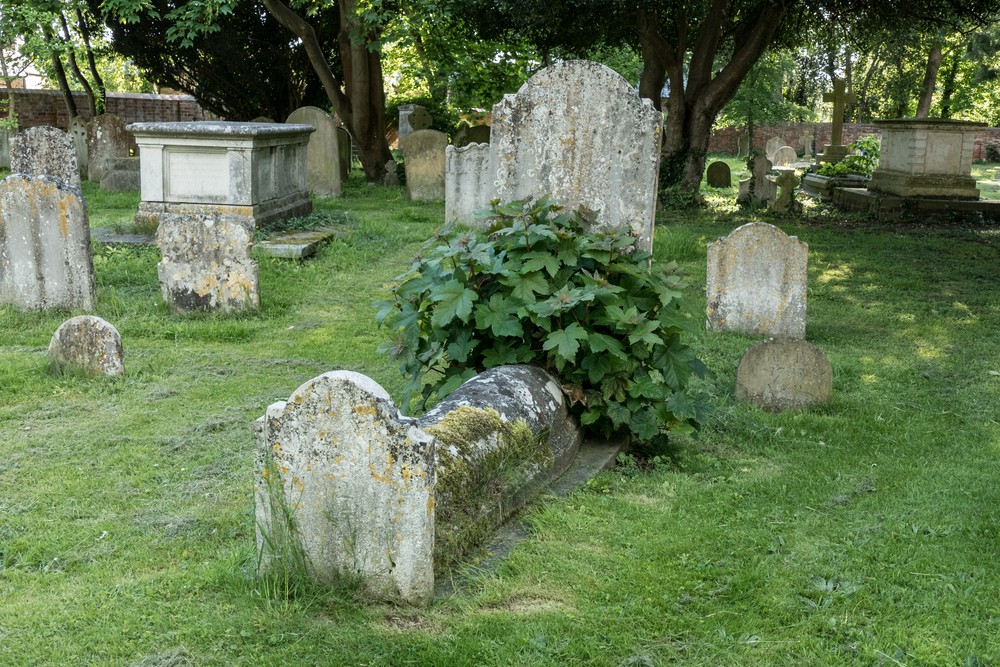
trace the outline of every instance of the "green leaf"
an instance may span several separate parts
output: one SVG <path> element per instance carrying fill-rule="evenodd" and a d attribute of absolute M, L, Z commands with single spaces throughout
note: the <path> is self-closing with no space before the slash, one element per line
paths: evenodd
<path fill-rule="evenodd" d="M 591 333 L 588 339 L 589 347 L 593 353 L 609 352 L 619 358 L 623 359 L 627 358 L 627 354 L 623 345 L 620 341 L 613 337 L 605 334 L 597 333 Z"/>
<path fill-rule="evenodd" d="M 440 328 L 445 327 L 456 318 L 467 323 L 472 312 L 473 304 L 478 298 L 478 294 L 474 291 L 469 289 L 453 278 L 433 291 L 430 300 L 438 304 L 434 309 L 431 321 L 432 326 Z"/>
<path fill-rule="evenodd" d="M 474 333 L 469 330 L 463 330 L 447 346 L 447 355 L 450 360 L 457 363 L 464 364 L 468 362 L 469 353 L 480 343 L 473 337 Z"/>
<path fill-rule="evenodd" d="M 683 420 L 693 418 L 697 415 L 695 403 L 682 391 L 675 391 L 667 400 L 667 405 L 676 418 Z"/>
<path fill-rule="evenodd" d="M 523 268 L 527 271 L 538 271 L 544 268 L 548 274 L 554 278 L 561 267 L 561 262 L 550 253 L 542 251 L 533 251 L 524 254 L 523 259 Z"/>
<path fill-rule="evenodd" d="M 548 295 L 551 290 L 549 283 L 539 270 L 525 274 L 513 274 L 502 278 L 500 282 L 505 286 L 512 287 L 511 294 L 514 298 L 519 299 L 525 303 L 533 303 L 537 300 L 535 294 Z"/>
<path fill-rule="evenodd" d="M 629 421 L 629 428 L 640 440 L 647 441 L 655 437 L 660 432 L 659 425 L 655 412 L 652 407 L 646 406 L 634 413 Z"/>
<path fill-rule="evenodd" d="M 567 361 L 573 361 L 580 346 L 580 341 L 586 340 L 588 336 L 587 331 L 574 321 L 566 328 L 556 330 L 548 334 L 543 345 L 543 349 L 547 351 L 555 348 L 557 356 Z"/>
<path fill-rule="evenodd" d="M 628 336 L 628 341 L 633 345 L 640 341 L 648 343 L 651 345 L 663 345 L 663 340 L 658 336 L 653 333 L 659 326 L 659 322 L 655 320 L 646 320 L 638 323 Z"/>
<path fill-rule="evenodd" d="M 585 357 L 580 364 L 581 369 L 587 371 L 588 379 L 592 384 L 597 385 L 611 372 L 615 370 L 615 365 L 611 356 L 599 354 L 593 354 Z"/>
<path fill-rule="evenodd" d="M 632 415 L 628 408 L 620 403 L 614 402 L 609 402 L 607 406 L 607 413 L 614 427 L 618 428 L 628 423 L 631 419 Z"/>
<path fill-rule="evenodd" d="M 523 327 L 517 316 L 517 312 L 521 305 L 517 300 L 508 298 L 500 294 L 493 294 L 487 303 L 480 303 L 475 310 L 476 327 L 480 329 L 489 329 L 493 335 L 501 337 L 506 336 L 523 336 Z"/>

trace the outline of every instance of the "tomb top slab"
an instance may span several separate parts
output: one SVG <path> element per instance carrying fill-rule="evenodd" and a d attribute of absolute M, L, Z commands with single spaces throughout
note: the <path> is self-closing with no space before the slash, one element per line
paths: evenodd
<path fill-rule="evenodd" d="M 188 122 L 143 122 L 129 124 L 126 129 L 137 137 L 159 135 L 198 136 L 272 137 L 290 136 L 315 131 L 315 127 L 307 124 L 287 124 L 252 122 L 220 121 L 190 121 Z"/>

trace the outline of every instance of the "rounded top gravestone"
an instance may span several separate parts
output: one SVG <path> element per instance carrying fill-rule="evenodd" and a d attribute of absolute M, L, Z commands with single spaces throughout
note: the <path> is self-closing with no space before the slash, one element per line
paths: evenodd
<path fill-rule="evenodd" d="M 717 161 L 710 164 L 707 171 L 707 184 L 712 187 L 731 187 L 732 183 L 731 170 L 727 163 L 721 161 Z"/>
<path fill-rule="evenodd" d="M 790 146 L 782 146 L 775 151 L 773 161 L 774 166 L 783 166 L 791 164 L 795 162 L 797 158 L 796 150 Z"/>
<path fill-rule="evenodd" d="M 317 107 L 307 106 L 294 110 L 286 120 L 286 124 L 304 124 L 311 125 L 317 130 L 310 135 L 307 148 L 308 175 L 307 180 L 310 192 L 321 197 L 336 197 L 341 195 L 341 174 L 339 140 L 336 122 L 330 114 Z"/>
<path fill-rule="evenodd" d="M 56 373 L 77 372 L 88 375 L 120 376 L 124 374 L 123 349 L 121 338 L 115 327 L 100 317 L 85 315 L 71 318 L 63 323 L 52 336 L 47 353 L 53 369 Z"/>

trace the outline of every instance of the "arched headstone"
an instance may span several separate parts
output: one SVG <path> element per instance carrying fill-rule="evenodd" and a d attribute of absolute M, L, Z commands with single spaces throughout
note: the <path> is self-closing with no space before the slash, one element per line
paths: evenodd
<path fill-rule="evenodd" d="M 772 161 L 775 167 L 784 166 L 794 163 L 797 159 L 797 155 L 795 149 L 790 146 L 782 146 L 775 151 Z"/>
<path fill-rule="evenodd" d="M 341 173 L 337 126 L 331 115 L 320 108 L 308 106 L 297 109 L 290 114 L 286 120 L 287 124 L 309 124 L 317 129 L 310 136 L 307 149 L 308 175 L 307 179 L 310 192 L 319 197 L 336 197 L 341 195 Z"/>
<path fill-rule="evenodd" d="M 708 166 L 706 179 L 708 185 L 712 187 L 723 188 L 731 187 L 732 183 L 731 169 L 728 164 L 722 161 L 715 161 Z"/>
<path fill-rule="evenodd" d="M 119 376 L 124 374 L 123 349 L 121 338 L 115 327 L 100 317 L 89 315 L 72 317 L 63 323 L 52 336 L 47 353 L 52 370 L 57 373 L 77 372 L 87 375 Z"/>

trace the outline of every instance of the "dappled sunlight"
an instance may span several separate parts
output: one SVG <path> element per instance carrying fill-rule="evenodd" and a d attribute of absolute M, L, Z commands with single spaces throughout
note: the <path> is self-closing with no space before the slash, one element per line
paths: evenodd
<path fill-rule="evenodd" d="M 904 322 L 916 322 L 916 316 L 911 313 L 900 313 L 896 316 L 898 320 Z"/>
<path fill-rule="evenodd" d="M 936 346 L 926 343 L 922 341 L 918 341 L 917 345 L 916 356 L 923 360 L 935 360 L 944 358 L 947 356 L 947 352 Z"/>
<path fill-rule="evenodd" d="M 825 284 L 836 281 L 845 281 L 850 280 L 853 276 L 853 272 L 850 266 L 842 264 L 825 270 L 817 277 L 818 282 Z"/>
<path fill-rule="evenodd" d="M 878 384 L 882 381 L 880 379 L 877 375 L 870 373 L 863 373 L 859 378 L 862 383 L 869 386 L 873 386 Z"/>

